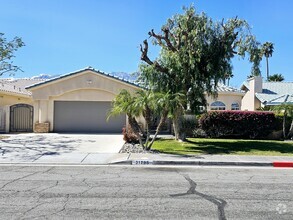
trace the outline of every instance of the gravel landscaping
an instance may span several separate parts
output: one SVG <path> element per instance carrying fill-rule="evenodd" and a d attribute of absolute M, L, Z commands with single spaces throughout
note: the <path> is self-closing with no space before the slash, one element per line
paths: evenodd
<path fill-rule="evenodd" d="M 125 143 L 119 152 L 120 153 L 158 153 L 158 151 L 154 150 L 147 151 L 142 148 L 139 144 Z"/>

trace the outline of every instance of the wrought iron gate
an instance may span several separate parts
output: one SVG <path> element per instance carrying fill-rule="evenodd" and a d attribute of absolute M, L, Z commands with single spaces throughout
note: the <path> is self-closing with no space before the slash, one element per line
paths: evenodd
<path fill-rule="evenodd" d="M 10 131 L 13 132 L 32 132 L 33 130 L 33 106 L 25 104 L 17 104 L 10 107 Z"/>

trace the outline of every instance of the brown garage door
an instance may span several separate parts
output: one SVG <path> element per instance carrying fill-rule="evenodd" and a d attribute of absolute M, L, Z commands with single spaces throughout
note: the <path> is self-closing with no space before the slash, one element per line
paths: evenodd
<path fill-rule="evenodd" d="M 111 117 L 107 122 L 107 115 L 111 108 L 111 102 L 101 102 L 79 101 L 54 101 L 54 132 L 62 132 L 85 133 L 121 133 L 123 127 L 126 123 L 126 116 L 122 115 L 115 117 Z"/>

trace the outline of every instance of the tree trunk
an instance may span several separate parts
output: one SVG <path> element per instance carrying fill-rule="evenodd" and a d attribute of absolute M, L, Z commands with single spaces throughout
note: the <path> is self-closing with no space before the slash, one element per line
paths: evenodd
<path fill-rule="evenodd" d="M 266 61 L 267 73 L 267 80 L 269 80 L 269 68 L 268 57 L 266 57 Z"/>
<path fill-rule="evenodd" d="M 141 130 L 139 125 L 134 117 L 128 117 L 129 124 L 136 135 L 140 144 L 143 149 L 145 149 L 145 147 L 142 140 L 140 130 Z"/>
<path fill-rule="evenodd" d="M 178 110 L 175 114 L 174 118 L 173 119 L 173 126 L 174 130 L 175 140 L 184 141 L 186 138 L 185 132 L 182 131 L 182 118 L 183 118 L 180 110 Z"/>
<path fill-rule="evenodd" d="M 286 109 L 283 116 L 283 136 L 285 140 L 286 138 L 286 122 L 287 114 Z"/>
<path fill-rule="evenodd" d="M 147 145 L 147 150 L 150 150 L 154 142 L 155 141 L 158 134 L 161 130 L 161 129 L 167 118 L 168 112 L 169 111 L 164 111 L 162 115 L 161 116 L 160 121 L 156 129 L 156 131 L 153 138 L 152 139 L 149 145 L 148 147 Z"/>
<path fill-rule="evenodd" d="M 289 131 L 287 137 L 289 139 L 293 137 L 293 119 L 292 119 Z"/>
<path fill-rule="evenodd" d="M 148 144 L 150 137 L 151 120 L 151 111 L 149 107 L 147 105 L 144 113 L 144 117 L 146 121 L 146 139 L 145 144 L 146 148 L 148 148 Z"/>
<path fill-rule="evenodd" d="M 174 119 L 173 117 L 173 126 L 174 132 L 175 140 L 179 140 L 179 134 L 180 130 L 179 125 L 179 119 L 175 117 Z"/>

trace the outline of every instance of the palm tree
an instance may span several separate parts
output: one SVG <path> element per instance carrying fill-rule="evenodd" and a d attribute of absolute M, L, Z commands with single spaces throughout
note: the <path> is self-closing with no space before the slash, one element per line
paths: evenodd
<path fill-rule="evenodd" d="M 155 102 L 155 98 L 154 93 L 150 90 L 140 90 L 136 92 L 136 95 L 134 99 L 134 103 L 133 103 L 135 108 L 140 110 L 140 111 L 142 115 L 145 119 L 146 123 L 146 129 L 145 127 L 146 133 L 146 139 L 145 144 L 146 148 L 148 148 L 148 144 L 150 137 L 150 131 L 152 120 L 151 120 L 155 106 L 156 106 Z"/>
<path fill-rule="evenodd" d="M 178 108 L 183 110 L 183 104 L 182 106 L 183 98 L 183 94 L 179 93 L 172 94 L 169 92 L 165 93 L 152 93 L 154 94 L 154 98 L 153 98 L 155 106 L 154 111 L 157 115 L 160 115 L 160 120 L 155 133 L 147 149 L 151 149 L 152 146 L 163 126 L 169 115 L 173 120 L 173 124 L 175 124 L 174 121 L 175 116 L 176 118 L 176 113 L 179 111 Z M 175 140 L 176 138 L 176 134 L 179 134 L 178 129 L 174 129 L 175 131 Z"/>
<path fill-rule="evenodd" d="M 235 76 L 233 74 L 232 72 L 228 72 L 230 73 L 226 73 L 224 76 L 223 81 L 224 85 L 228 85 L 229 87 L 230 79 Z"/>
<path fill-rule="evenodd" d="M 107 120 L 111 117 L 119 115 L 123 113 L 127 114 L 129 124 L 134 132 L 138 138 L 139 142 L 141 146 L 144 146 L 142 140 L 141 135 L 143 132 L 136 119 L 135 118 L 140 116 L 142 112 L 142 109 L 137 107 L 135 104 L 135 97 L 130 94 L 127 90 L 123 89 L 114 99 L 112 104 L 112 108 L 108 115 Z"/>
<path fill-rule="evenodd" d="M 284 76 L 281 74 L 274 74 L 270 76 L 269 75 L 268 80 L 270 82 L 280 82 L 284 81 Z"/>
<path fill-rule="evenodd" d="M 134 132 L 138 138 L 139 142 L 143 149 L 150 150 L 168 115 L 169 110 L 167 105 L 170 96 L 159 93 L 155 93 L 150 90 L 141 90 L 137 91 L 134 95 L 130 94 L 127 90 L 122 90 L 115 98 L 113 102 L 113 106 L 109 114 L 108 113 L 108 118 L 119 114 L 126 113 L 130 127 Z M 151 117 L 155 113 L 161 116 L 160 122 L 157 127 L 156 132 L 154 136 L 150 142 L 150 135 Z M 139 125 L 136 118 L 142 116 L 143 116 L 146 122 L 145 133 Z M 145 140 L 142 140 L 142 136 L 144 136 Z"/>
<path fill-rule="evenodd" d="M 267 75 L 267 81 L 269 78 L 269 69 L 268 58 L 273 56 L 272 55 L 272 54 L 274 50 L 274 44 L 270 42 L 265 42 L 262 47 L 262 52 L 266 58 Z"/>

